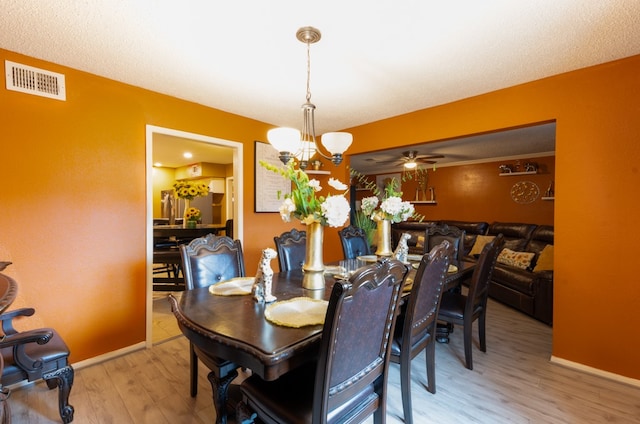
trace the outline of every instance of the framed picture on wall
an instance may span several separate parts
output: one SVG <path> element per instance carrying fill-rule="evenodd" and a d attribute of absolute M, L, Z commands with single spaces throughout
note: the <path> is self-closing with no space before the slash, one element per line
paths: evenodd
<path fill-rule="evenodd" d="M 269 144 L 255 140 L 255 203 L 255 212 L 278 212 L 281 205 L 284 200 L 284 196 L 291 193 L 291 181 L 276 173 L 268 170 L 259 164 L 261 160 L 279 167 L 283 166 L 282 162 L 280 161 L 278 151 Z"/>

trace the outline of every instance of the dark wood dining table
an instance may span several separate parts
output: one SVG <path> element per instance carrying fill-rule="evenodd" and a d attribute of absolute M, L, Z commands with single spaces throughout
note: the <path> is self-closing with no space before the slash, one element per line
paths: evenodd
<path fill-rule="evenodd" d="M 216 423 L 227 423 L 227 398 L 230 382 L 238 375 L 236 370 L 241 367 L 246 368 L 266 380 L 275 380 L 290 370 L 317 358 L 322 330 L 322 325 L 316 325 L 294 328 L 273 324 L 265 319 L 264 313 L 266 305 L 255 302 L 251 295 L 220 296 L 210 293 L 207 287 L 184 291 L 179 300 L 172 296 L 168 296 L 179 327 L 185 336 L 199 349 L 212 357 L 220 358 L 232 362 L 232 367 L 212 369 L 209 378 L 212 384 L 216 414 Z M 287 272 L 274 273 L 272 293 L 281 301 L 297 297 L 306 297 L 328 300 L 336 279 L 325 274 L 325 288 L 320 290 L 304 290 L 301 285 L 303 276 L 301 269 Z M 451 287 L 471 271 L 474 264 L 460 266 L 458 272 L 449 274 L 447 286 Z"/>

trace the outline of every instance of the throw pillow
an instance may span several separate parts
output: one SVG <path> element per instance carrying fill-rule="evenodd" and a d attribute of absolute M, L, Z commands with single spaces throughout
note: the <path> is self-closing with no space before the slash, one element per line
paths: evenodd
<path fill-rule="evenodd" d="M 479 255 L 480 255 L 485 245 L 492 241 L 495 237 L 496 236 L 486 236 L 478 235 L 476 238 L 475 242 L 469 254 L 470 256 Z"/>
<path fill-rule="evenodd" d="M 533 272 L 543 271 L 547 270 L 551 271 L 553 270 L 554 260 L 553 254 L 554 250 L 554 246 L 549 244 L 550 245 L 546 245 L 540 254 Z"/>
<path fill-rule="evenodd" d="M 525 252 L 519 252 L 506 248 L 504 248 L 499 255 L 497 259 L 497 262 L 516 267 L 522 269 L 527 269 L 530 265 L 535 253 Z"/>

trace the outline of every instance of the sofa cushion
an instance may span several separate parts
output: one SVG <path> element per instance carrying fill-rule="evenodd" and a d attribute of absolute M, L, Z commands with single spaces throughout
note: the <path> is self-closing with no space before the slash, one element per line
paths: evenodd
<path fill-rule="evenodd" d="M 475 242 L 470 252 L 469 251 L 469 256 L 480 255 L 485 245 L 492 241 L 495 237 L 496 236 L 486 236 L 478 235 L 476 238 Z"/>
<path fill-rule="evenodd" d="M 538 258 L 535 266 L 533 272 L 548 271 L 553 271 L 554 259 L 553 255 L 554 251 L 554 245 L 550 244 L 545 246 L 545 247 L 540 254 Z"/>
<path fill-rule="evenodd" d="M 504 248 L 500 253 L 497 259 L 497 262 L 504 264 L 513 266 L 521 269 L 525 269 L 529 268 L 534 257 L 535 253 L 524 252 L 516 251 L 506 248 Z"/>

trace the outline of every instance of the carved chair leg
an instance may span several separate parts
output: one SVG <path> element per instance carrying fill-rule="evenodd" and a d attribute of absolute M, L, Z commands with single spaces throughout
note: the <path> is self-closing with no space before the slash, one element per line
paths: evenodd
<path fill-rule="evenodd" d="M 59 410 L 62 421 L 66 424 L 73 422 L 74 408 L 68 402 L 70 393 L 74 380 L 74 369 L 69 365 L 65 367 L 43 376 L 49 389 L 52 389 L 58 387 L 59 393 Z"/>
<path fill-rule="evenodd" d="M 212 387 L 214 407 L 216 412 L 216 424 L 227 424 L 227 417 L 226 404 L 228 397 L 228 389 L 230 384 L 238 375 L 237 369 L 233 371 L 221 378 L 216 377 L 215 373 L 211 372 L 207 375 Z"/>

